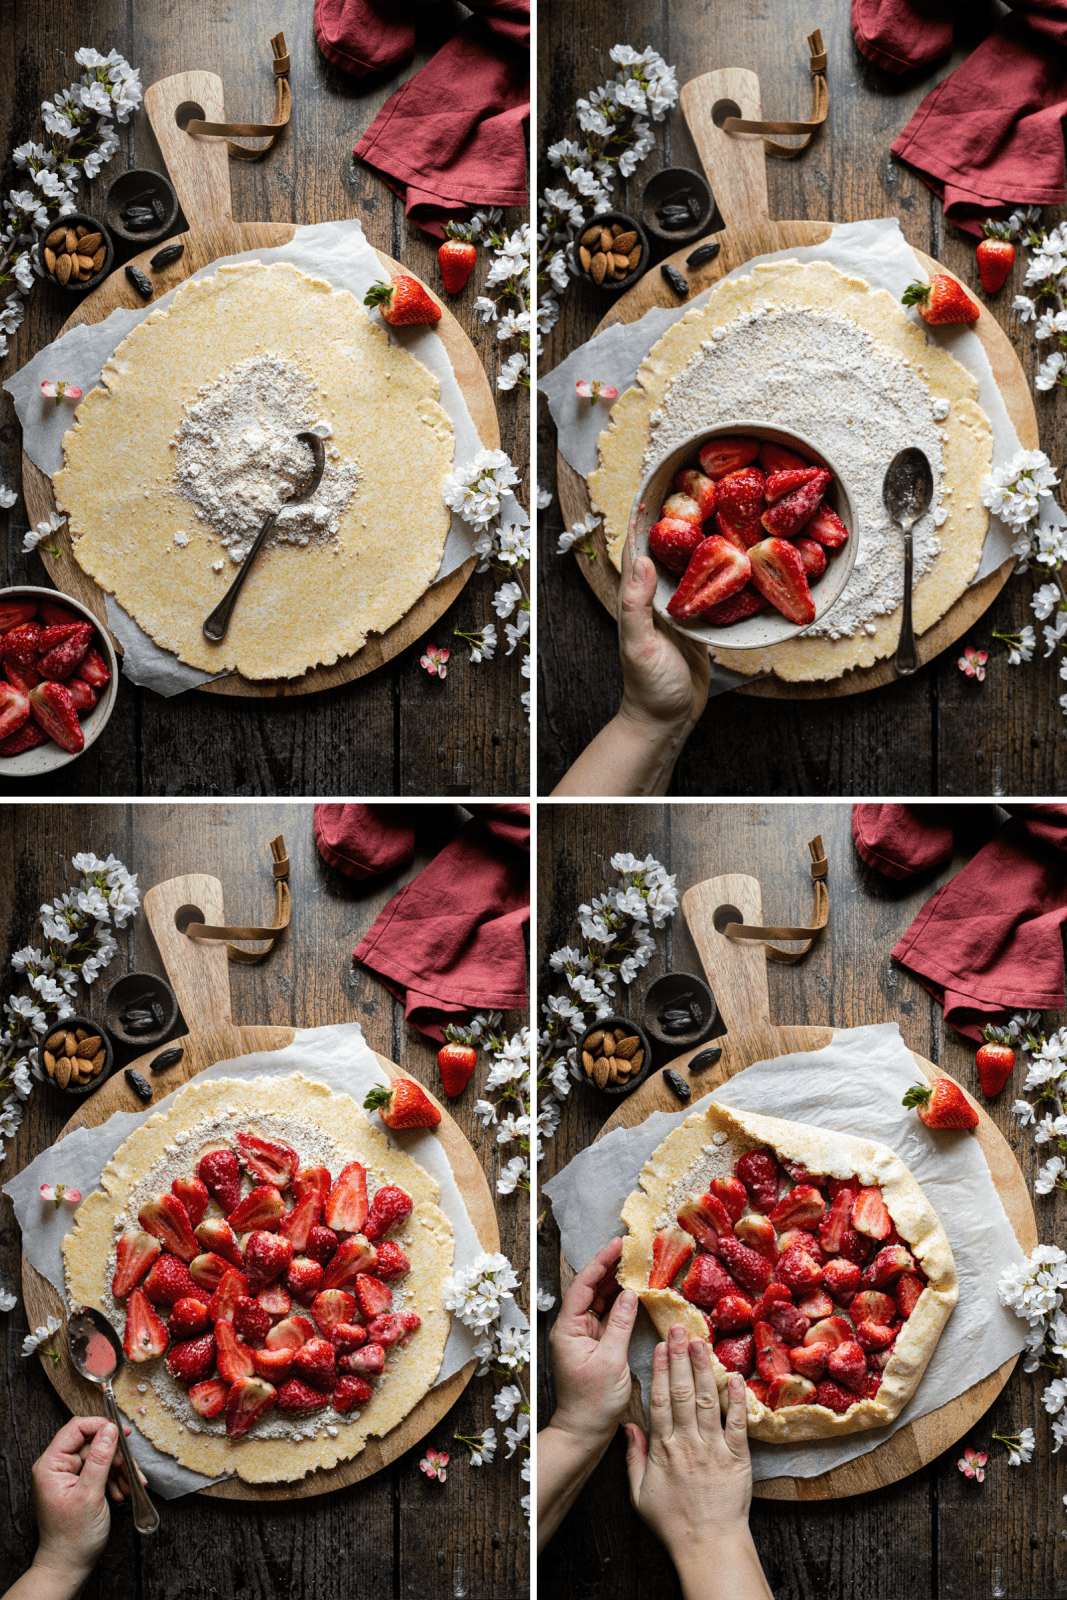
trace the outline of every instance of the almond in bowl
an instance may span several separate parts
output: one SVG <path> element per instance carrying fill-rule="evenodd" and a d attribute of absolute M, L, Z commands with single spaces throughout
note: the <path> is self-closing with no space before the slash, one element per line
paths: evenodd
<path fill-rule="evenodd" d="M 598 1089 L 607 1094 L 617 1096 L 627 1093 L 648 1075 L 651 1069 L 651 1047 L 643 1029 L 621 1016 L 613 1016 L 595 1024 L 584 1034 L 578 1049 L 578 1063 L 585 1078 Z"/>

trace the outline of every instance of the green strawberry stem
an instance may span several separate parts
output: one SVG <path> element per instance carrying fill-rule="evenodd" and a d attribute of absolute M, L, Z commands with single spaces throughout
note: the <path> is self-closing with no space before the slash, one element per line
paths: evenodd
<path fill-rule="evenodd" d="M 902 1105 L 907 1108 L 926 1107 L 929 1103 L 932 1091 L 929 1086 L 917 1084 L 910 1087 L 905 1093 L 902 1100 Z"/>
<path fill-rule="evenodd" d="M 906 306 L 923 304 L 928 300 L 931 290 L 931 284 L 916 280 L 906 288 L 902 297 L 902 304 Z"/>
<path fill-rule="evenodd" d="M 368 1111 L 379 1110 L 388 1107 L 392 1099 L 393 1091 L 390 1087 L 376 1086 L 369 1091 L 364 1100 L 364 1109 Z"/>
<path fill-rule="evenodd" d="M 364 305 L 372 307 L 386 304 L 391 300 L 394 286 L 390 283 L 374 283 L 368 289 L 364 299 Z"/>

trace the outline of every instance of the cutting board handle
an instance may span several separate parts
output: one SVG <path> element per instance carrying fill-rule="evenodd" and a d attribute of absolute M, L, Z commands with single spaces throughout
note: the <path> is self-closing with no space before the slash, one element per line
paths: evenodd
<path fill-rule="evenodd" d="M 680 91 L 680 105 L 726 228 L 768 221 L 768 198 L 763 137 L 756 135 L 728 134 L 715 122 L 714 109 L 722 102 L 733 102 L 720 116 L 739 115 L 743 120 L 758 121 L 762 119 L 759 76 L 745 69 L 731 68 L 707 73 L 686 83 Z"/>
<path fill-rule="evenodd" d="M 188 1028 L 199 1033 L 232 1027 L 228 961 L 224 944 L 190 940 L 180 928 L 195 920 L 221 926 L 225 921 L 222 883 L 217 879 L 199 873 L 164 881 L 150 889 L 144 897 L 145 913 Z M 196 916 L 178 914 L 196 907 Z"/>
<path fill-rule="evenodd" d="M 190 110 L 183 122 L 196 115 L 209 122 L 226 122 L 222 79 L 214 73 L 191 71 L 164 78 L 151 85 L 145 93 L 144 104 L 168 172 L 190 228 L 232 218 L 228 152 L 225 140 L 189 135 L 176 119 L 176 111 L 186 106 L 200 107 L 200 111 Z"/>
<path fill-rule="evenodd" d="M 759 880 L 746 875 L 727 875 L 698 883 L 683 894 L 681 906 L 728 1034 L 769 1026 L 769 1000 L 766 957 L 761 943 L 726 938 L 715 925 L 733 922 L 762 927 L 762 900 Z"/>

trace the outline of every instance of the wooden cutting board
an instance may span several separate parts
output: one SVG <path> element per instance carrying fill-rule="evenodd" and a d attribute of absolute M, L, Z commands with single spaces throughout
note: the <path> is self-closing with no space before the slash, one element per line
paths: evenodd
<path fill-rule="evenodd" d="M 769 220 L 763 142 L 760 136 L 725 134 L 713 119 L 712 110 L 721 100 L 733 101 L 745 120 L 761 120 L 759 77 L 744 69 L 722 69 L 690 81 L 681 89 L 680 104 L 726 227 L 717 237 L 722 247 L 715 261 L 694 270 L 684 264 L 697 245 L 695 240 L 667 259 L 689 277 L 692 298 L 754 257 L 796 247 L 820 244 L 831 236 L 833 223 Z M 1037 421 L 1029 386 L 1014 348 L 994 317 L 984 308 L 974 328 L 986 352 L 1006 406 L 1024 449 L 1039 448 Z M 1011 576 L 1013 557 L 960 597 L 940 621 L 918 638 L 919 655 L 924 663 L 946 649 L 976 623 Z M 763 697 L 813 700 L 861 693 L 898 679 L 891 657 L 866 668 L 853 669 L 836 679 L 815 683 L 789 683 L 770 676 L 740 686 L 736 692 Z M 654 306 L 678 307 L 679 302 L 666 283 L 657 264 L 620 298 L 598 325 L 593 336 L 615 323 L 636 321 Z M 620 576 L 608 557 L 602 527 L 591 538 L 600 560 L 577 559 L 579 569 L 609 613 L 616 615 Z M 591 508 L 586 481 L 557 453 L 559 497 L 565 525 L 584 518 Z M 948 270 L 917 249 L 916 258 L 929 274 Z"/>
<path fill-rule="evenodd" d="M 184 1047 L 182 1062 L 157 1074 L 147 1066 L 159 1045 L 132 1063 L 155 1088 L 157 1102 L 216 1061 L 285 1048 L 296 1036 L 292 1028 L 240 1026 L 232 1021 L 227 957 L 223 943 L 190 940 L 178 929 L 194 919 L 218 926 L 226 923 L 221 882 L 209 876 L 191 875 L 165 881 L 145 894 L 144 909 L 182 1013 L 192 1032 L 171 1042 Z M 429 1391 L 400 1424 L 381 1439 L 371 1439 L 359 1456 L 291 1483 L 252 1485 L 233 1478 L 197 1491 L 212 1497 L 263 1502 L 284 1501 L 326 1493 L 369 1477 L 420 1441 L 457 1401 L 477 1365 L 472 1358 L 459 1372 Z M 447 1154 L 473 1224 L 485 1251 L 499 1251 L 500 1241 L 491 1192 L 475 1152 L 444 1106 L 428 1095 L 443 1113 L 437 1134 Z M 87 1099 L 61 1131 L 60 1139 L 80 1127 L 98 1127 L 115 1112 L 145 1110 L 120 1070 Z M 104 1414 L 98 1389 L 81 1378 L 71 1364 L 61 1336 L 61 1361 L 41 1356 L 42 1369 L 73 1414 Z M 65 1307 L 59 1294 L 22 1254 L 23 1288 L 29 1326 L 41 1325 L 51 1314 L 65 1320 Z M 379 1055 L 378 1063 L 391 1079 L 403 1075 L 394 1063 Z"/>
<path fill-rule="evenodd" d="M 691 1086 L 694 1103 L 756 1061 L 824 1048 L 833 1039 L 833 1028 L 780 1026 L 771 1024 L 765 954 L 761 943 L 727 939 L 717 928 L 731 922 L 763 926 L 759 880 L 743 875 L 729 875 L 700 883 L 683 894 L 681 905 L 728 1033 L 680 1055 L 668 1065 Z M 925 1466 L 962 1437 L 988 1409 L 1009 1378 L 1018 1358 L 1013 1357 L 957 1398 L 901 1428 L 873 1450 L 817 1477 L 775 1477 L 755 1483 L 753 1493 L 759 1497 L 798 1501 L 836 1498 L 885 1488 Z M 1023 1255 L 1029 1255 L 1038 1243 L 1036 1220 L 1024 1177 L 1006 1140 L 981 1107 L 967 1094 L 980 1117 L 975 1134 Z M 625 1099 L 601 1130 L 598 1140 L 617 1128 L 639 1126 L 655 1111 L 678 1112 L 681 1104 L 659 1071 Z M 715 1044 L 723 1048 L 716 1065 L 691 1074 L 687 1065 L 693 1056 Z M 646 1426 L 639 1386 L 635 1378 L 628 1419 Z M 917 1067 L 928 1077 L 949 1075 L 912 1051 Z M 575 1269 L 562 1257 L 564 1290 L 573 1278 Z"/>
<path fill-rule="evenodd" d="M 178 108 L 195 102 L 208 121 L 225 122 L 222 79 L 208 72 L 188 72 L 161 80 L 146 90 L 144 105 L 189 227 L 181 259 L 158 274 L 148 274 L 162 296 L 221 256 L 287 244 L 297 231 L 295 225 L 280 223 L 239 223 L 232 220 L 228 157 L 224 140 L 189 136 L 174 118 Z M 460 567 L 429 589 L 401 619 L 383 634 L 371 634 L 360 652 L 292 679 L 250 681 L 234 674 L 200 686 L 203 693 L 279 699 L 316 692 L 362 677 L 383 665 L 423 635 L 454 601 L 477 565 L 472 555 Z M 484 447 L 499 449 L 500 437 L 492 390 L 473 345 L 446 306 L 437 327 Z M 56 586 L 94 611 L 102 628 L 107 627 L 104 591 L 80 568 L 71 551 L 69 536 L 62 535 L 59 559 L 38 550 Z M 119 268 L 85 298 L 60 330 L 61 334 L 82 323 L 96 324 L 117 308 L 141 308 L 146 304 Z M 45 520 L 56 507 L 50 477 L 39 470 L 23 452 L 23 489 L 30 523 Z M 386 276 L 407 270 L 389 256 L 376 251 Z M 158 242 L 132 260 L 143 269 L 161 246 Z M 112 635 L 116 650 L 122 653 L 120 642 Z"/>

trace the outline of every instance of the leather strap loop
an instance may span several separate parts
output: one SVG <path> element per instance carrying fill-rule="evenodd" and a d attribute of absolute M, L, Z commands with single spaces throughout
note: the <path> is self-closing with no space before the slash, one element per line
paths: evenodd
<path fill-rule="evenodd" d="M 283 836 L 279 835 L 271 844 L 276 898 L 274 920 L 272 927 L 239 927 L 206 925 L 201 923 L 191 923 L 184 929 L 188 938 L 210 940 L 269 940 L 267 947 L 260 951 L 247 951 L 228 943 L 226 947 L 228 958 L 233 961 L 246 964 L 257 964 L 270 953 L 289 925 L 291 913 L 291 900 L 287 881 L 290 867 Z"/>
<path fill-rule="evenodd" d="M 793 941 L 805 941 L 802 949 L 795 952 L 786 952 L 770 944 L 764 944 L 767 959 L 790 965 L 800 960 L 812 947 L 827 924 L 829 913 L 829 900 L 827 883 L 828 867 L 821 836 L 816 836 L 808 845 L 812 860 L 811 871 L 814 895 L 812 922 L 809 927 L 756 927 L 733 923 L 727 924 L 723 931 L 725 937 L 764 941 L 774 939 Z"/>
<path fill-rule="evenodd" d="M 805 122 L 775 121 L 752 121 L 731 117 L 724 119 L 722 126 L 726 133 L 804 135 L 802 142 L 794 146 L 783 145 L 769 138 L 764 138 L 765 153 L 781 159 L 793 159 L 808 147 L 817 129 L 826 119 L 828 112 L 828 91 L 825 78 L 827 55 L 824 49 L 820 31 L 816 29 L 808 38 L 813 97 L 809 119 Z"/>
<path fill-rule="evenodd" d="M 211 123 L 192 119 L 186 126 L 186 133 L 202 136 L 225 137 L 229 153 L 239 159 L 258 160 L 271 150 L 284 128 L 288 125 L 291 114 L 291 94 L 287 78 L 290 68 L 290 59 L 286 49 L 283 33 L 278 33 L 271 41 L 274 56 L 273 69 L 276 80 L 276 102 L 274 120 L 268 124 L 251 124 Z M 232 136 L 247 137 L 265 137 L 269 140 L 265 146 L 254 149 L 232 142 Z"/>

